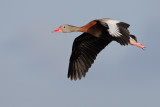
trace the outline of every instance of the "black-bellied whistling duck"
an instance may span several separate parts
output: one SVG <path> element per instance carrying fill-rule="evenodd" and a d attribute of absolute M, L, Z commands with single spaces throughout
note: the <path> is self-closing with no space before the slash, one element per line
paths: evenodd
<path fill-rule="evenodd" d="M 56 30 L 53 32 L 62 32 L 66 33 L 73 32 L 85 32 L 82 34 L 74 40 L 73 46 L 72 49 L 72 53 L 70 59 L 69 67 L 68 72 L 68 78 L 70 78 L 72 80 L 77 80 L 77 78 L 81 79 L 82 76 L 85 77 L 86 73 L 93 63 L 96 58 L 97 54 L 107 46 L 110 42 L 115 41 L 121 44 L 122 45 L 127 45 L 129 44 L 134 45 L 142 49 L 144 49 L 144 47 L 142 44 L 138 43 L 137 44 L 137 40 L 135 36 L 130 34 L 128 30 L 129 24 L 122 22 L 109 18 L 102 18 L 104 19 L 100 19 L 94 20 L 90 22 L 86 25 L 81 27 L 77 27 L 66 24 L 61 26 Z"/>

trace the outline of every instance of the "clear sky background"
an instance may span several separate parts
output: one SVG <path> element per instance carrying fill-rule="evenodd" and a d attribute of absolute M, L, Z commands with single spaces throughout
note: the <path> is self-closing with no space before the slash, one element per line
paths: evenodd
<path fill-rule="evenodd" d="M 160 38 L 160 0 L 79 0 L 5 0 L 1 0 L 0 3 L 0 107 L 160 107 Z M 132 34 L 136 35 L 138 41 L 147 47 L 145 51 L 142 50 L 134 46 L 122 46 L 115 42 L 113 42 L 106 47 L 98 56 L 95 62 L 87 74 L 86 77 L 79 81 L 70 81 L 67 77 L 69 59 L 71 52 L 72 44 L 74 39 L 82 33 L 70 33 L 66 34 L 60 33 L 53 34 L 51 32 L 63 24 L 69 24 L 77 26 L 81 26 L 86 25 L 89 21 L 100 18 L 113 18 L 130 24 L 131 25 L 129 29 Z"/>

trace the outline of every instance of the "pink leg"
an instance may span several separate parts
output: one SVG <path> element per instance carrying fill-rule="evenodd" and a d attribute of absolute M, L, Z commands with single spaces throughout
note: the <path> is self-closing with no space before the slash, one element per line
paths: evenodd
<path fill-rule="evenodd" d="M 142 49 L 146 48 L 141 44 L 136 42 L 134 39 L 130 38 L 130 44 L 138 47 Z"/>

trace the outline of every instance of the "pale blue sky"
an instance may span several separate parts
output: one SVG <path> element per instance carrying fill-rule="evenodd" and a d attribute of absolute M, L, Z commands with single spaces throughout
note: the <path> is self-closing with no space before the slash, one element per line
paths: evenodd
<path fill-rule="evenodd" d="M 159 28 L 160 22 L 160 15 L 159 13 L 160 9 L 160 0 L 99 0 L 95 1 L 91 0 L 24 0 L 0 0 L 0 11 L 1 15 L 0 20 L 0 97 L 0 107 L 160 107 L 160 52 L 159 48 L 160 44 L 160 32 Z M 112 18 L 129 23 L 131 25 L 129 29 L 131 33 L 136 35 L 138 41 L 147 47 L 145 51 L 133 46 L 121 46 L 117 43 L 113 42 L 100 53 L 92 67 L 87 74 L 86 77 L 79 81 L 71 81 L 67 78 L 68 66 L 72 45 L 74 39 L 82 33 L 71 33 L 65 34 L 61 33 L 53 34 L 51 32 L 63 24 L 69 24 L 77 26 L 82 26 L 92 20 L 98 18 Z"/>

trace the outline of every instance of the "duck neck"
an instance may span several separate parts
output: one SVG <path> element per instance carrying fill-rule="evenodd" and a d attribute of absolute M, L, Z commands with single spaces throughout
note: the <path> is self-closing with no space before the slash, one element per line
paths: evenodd
<path fill-rule="evenodd" d="M 73 26 L 71 26 L 70 31 L 73 32 L 78 32 L 79 27 Z"/>
<path fill-rule="evenodd" d="M 77 30 L 79 32 L 86 32 L 87 34 L 87 30 L 85 26 L 81 26 L 83 27 L 77 27 L 76 31 Z"/>

